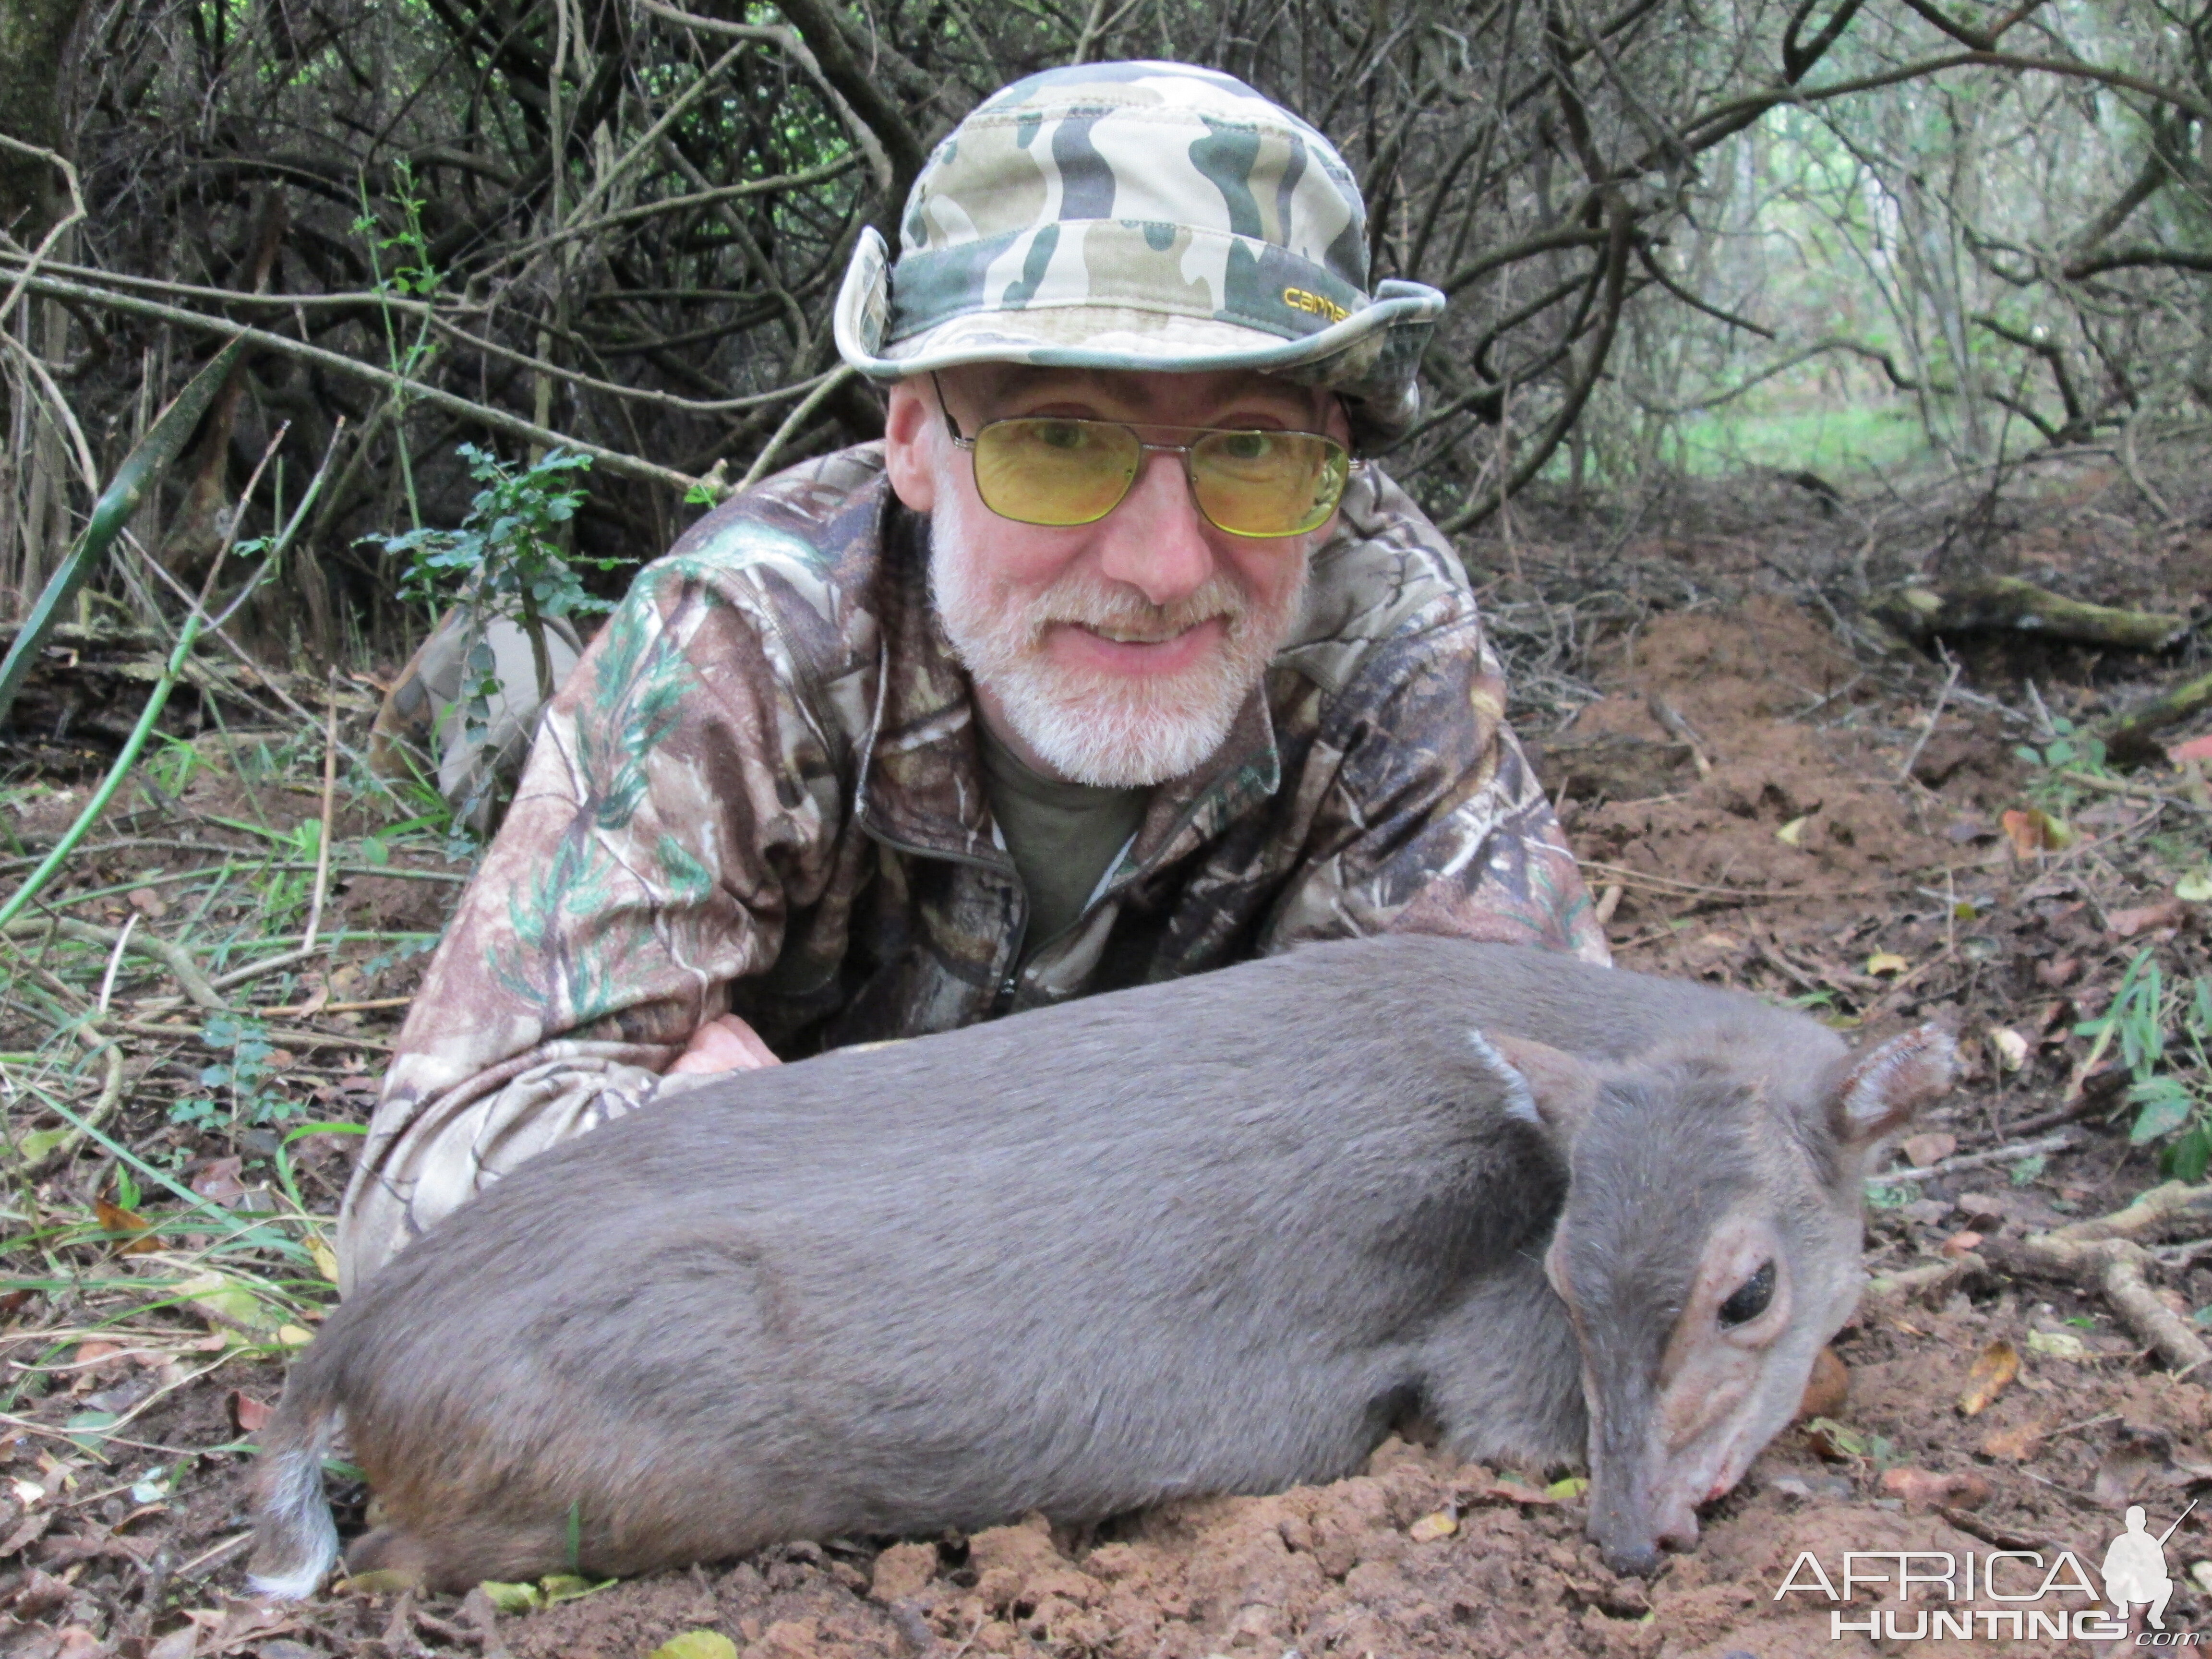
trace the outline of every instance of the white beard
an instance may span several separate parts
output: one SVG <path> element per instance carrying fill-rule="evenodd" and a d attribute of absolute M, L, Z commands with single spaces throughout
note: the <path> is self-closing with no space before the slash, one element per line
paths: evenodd
<path fill-rule="evenodd" d="M 973 679 L 993 692 L 1016 734 L 1055 772 L 1078 783 L 1116 787 L 1150 786 L 1193 770 L 1222 745 L 1242 705 L 1299 621 L 1305 592 L 1306 547 L 1298 549 L 1299 580 L 1263 613 L 1224 575 L 1216 574 L 1190 596 L 1162 608 L 1126 585 L 1072 574 L 1033 599 L 1019 599 L 985 575 L 979 553 L 1000 520 L 941 475 L 931 520 L 930 590 L 944 632 Z M 1177 674 L 1135 677 L 1075 669 L 1053 659 L 1043 648 L 1047 629 L 1061 622 L 1119 632 L 1175 633 L 1215 617 L 1224 619 L 1226 638 L 1200 663 Z"/>

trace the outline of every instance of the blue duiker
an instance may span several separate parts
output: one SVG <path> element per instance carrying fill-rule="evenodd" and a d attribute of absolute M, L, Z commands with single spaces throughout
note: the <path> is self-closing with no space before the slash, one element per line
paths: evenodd
<path fill-rule="evenodd" d="M 1861 1187 L 1873 1148 L 1948 1085 L 1950 1042 L 1928 1026 L 1854 1058 L 1829 1029 L 1742 994 L 1591 966 L 1557 953 L 1429 936 L 1341 942 L 886 1047 L 702 1080 L 530 1161 L 410 1245 L 327 1321 L 264 1435 L 253 1583 L 266 1595 L 310 1593 L 337 1553 L 319 1467 L 341 1420 L 385 1516 L 349 1558 L 444 1589 L 563 1571 L 614 1575 L 736 1555 L 780 1540 L 975 1528 L 1034 1510 L 1075 1522 L 1191 1493 L 1265 1492 L 1355 1471 L 1397 1420 L 1421 1413 L 1464 1458 L 1540 1466 L 1588 1460 L 1590 1530 L 1616 1570 L 1644 1572 L 1697 1538 L 1697 1505 L 1727 1490 L 1795 1411 L 1818 1351 L 1849 1316 L 1861 1285 Z"/>

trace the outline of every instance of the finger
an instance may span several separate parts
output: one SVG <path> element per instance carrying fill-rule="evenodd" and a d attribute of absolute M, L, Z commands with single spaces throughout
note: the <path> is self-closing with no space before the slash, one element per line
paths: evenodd
<path fill-rule="evenodd" d="M 751 1068 L 763 1068 L 781 1065 L 781 1060 L 745 1020 L 733 1014 L 723 1015 L 715 1024 L 737 1040 L 746 1057 L 742 1063 Z"/>

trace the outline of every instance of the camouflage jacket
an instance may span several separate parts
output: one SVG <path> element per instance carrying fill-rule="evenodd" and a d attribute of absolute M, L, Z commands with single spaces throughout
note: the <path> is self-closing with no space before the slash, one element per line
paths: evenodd
<path fill-rule="evenodd" d="M 488 1181 L 534 1152 L 647 1102 L 691 1030 L 727 1006 L 788 1059 L 857 1042 L 933 1032 L 1099 990 L 1200 972 L 1316 939 L 1405 928 L 1543 945 L 1606 961 L 1603 937 L 1547 799 L 1503 720 L 1505 687 L 1455 556 L 1407 496 L 1371 468 L 1356 475 L 1334 532 L 1316 552 L 1305 619 L 1211 761 L 1156 790 L 1139 831 L 1077 923 L 1016 970 L 1026 900 L 985 801 L 969 684 L 940 634 L 927 593 L 927 522 L 896 503 L 873 445 L 796 467 L 714 511 L 643 574 L 549 708 L 508 817 L 464 896 L 404 1025 L 340 1224 L 348 1285 Z"/>

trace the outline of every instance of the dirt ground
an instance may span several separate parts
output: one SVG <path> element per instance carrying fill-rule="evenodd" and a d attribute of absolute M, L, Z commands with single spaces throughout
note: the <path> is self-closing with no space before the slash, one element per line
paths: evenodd
<path fill-rule="evenodd" d="M 2133 1146 L 2116 1060 L 2087 1032 L 2146 947 L 2172 983 L 2209 972 L 2203 907 L 2172 896 L 2212 842 L 2182 773 L 2158 766 L 2081 785 L 2017 755 L 2179 677 L 2188 662 L 2003 639 L 1956 641 L 1958 671 L 1881 633 L 1844 591 L 1855 531 L 1778 485 L 1690 503 L 1607 529 L 1528 513 L 1476 550 L 1499 635 L 1524 682 L 1517 717 L 1600 898 L 1620 963 L 1796 1000 L 1868 1042 L 1931 1018 L 1958 1031 L 1963 1080 L 1899 1159 L 1938 1173 L 1880 1188 L 1868 1219 L 1869 1271 L 1906 1284 L 1867 1298 L 1835 1346 L 1849 1389 L 1775 1441 L 1737 1489 L 1706 1509 L 1703 1541 L 1648 1582 L 1615 1577 L 1582 1534 L 1585 1505 L 1562 1469 L 1486 1469 L 1392 1439 L 1358 1478 L 1271 1496 L 1186 1501 L 1078 1534 L 1033 1518 L 963 1539 L 827 1540 L 606 1589 L 519 1614 L 468 1599 L 356 1590 L 277 1610 L 240 1599 L 243 1442 L 282 1381 L 278 1364 L 204 1342 L 39 1344 L 76 1316 L 67 1291 L 10 1294 L 10 1365 L 62 1366 L 0 1423 L 0 1657 L 507 1655 L 514 1659 L 640 1659 L 684 1632 L 717 1631 L 746 1659 L 1037 1654 L 1067 1659 L 1638 1654 L 1674 1659 L 1790 1659 L 1794 1655 L 2084 1653 L 2129 1647 L 2033 1633 L 2001 1598 L 1884 1600 L 1886 1583 L 1835 1602 L 1806 1588 L 1805 1555 L 1834 1579 L 1849 1552 L 2027 1553 L 2098 1565 L 2132 1502 L 2160 1532 L 2212 1485 L 2211 1374 L 2175 1376 L 2093 1284 L 2034 1273 L 2008 1244 L 2119 1208 L 2162 1180 L 2159 1146 Z M 2166 523 L 2131 507 L 2123 482 L 2092 469 L 2063 480 L 1969 547 L 1931 519 L 1918 568 L 2008 570 L 2082 596 L 2202 615 L 2212 574 L 2212 511 Z M 2212 1512 L 2200 1507 L 2171 1536 L 2169 1631 L 2211 1632 Z M 2211 1304 L 2212 1225 L 2151 1243 L 2151 1294 L 2185 1319 Z M 363 876 L 342 898 L 358 927 L 433 927 L 452 884 Z M 330 1117 L 363 1115 L 375 1049 L 338 1048 L 303 1083 Z M 88 1401 L 156 1401 L 94 1454 L 58 1436 Z M 304 1158 L 307 1202 L 334 1204 L 345 1147 L 335 1135 Z M 403 995 L 414 969 L 405 959 L 356 969 L 349 995 Z M 1929 1609 L 1990 1614 L 1972 1632 L 1910 1639 Z M 2006 821 L 2037 807 L 2071 827 L 2066 845 Z M 97 1169 L 52 1177 L 39 1203 L 89 1194 Z M 330 1026 L 373 1045 L 391 1014 Z M 2006 1591 L 2039 1576 L 2015 1553 Z M 1960 1401 L 1974 1386 L 1995 1397 L 1970 1416 Z M 2062 1591 L 2031 1606 L 2086 1607 Z M 137 1059 L 152 1089 L 163 1061 Z"/>

